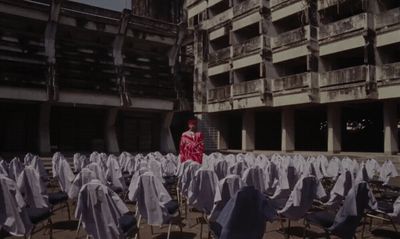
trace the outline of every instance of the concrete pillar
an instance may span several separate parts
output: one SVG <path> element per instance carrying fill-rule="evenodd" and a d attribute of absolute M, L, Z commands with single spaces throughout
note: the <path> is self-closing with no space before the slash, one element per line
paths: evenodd
<path fill-rule="evenodd" d="M 252 111 L 246 111 L 243 113 L 242 122 L 242 150 L 245 151 L 251 151 L 255 149 L 255 123 L 254 112 Z"/>
<path fill-rule="evenodd" d="M 329 105 L 327 111 L 327 117 L 328 137 L 328 141 L 327 145 L 329 154 L 330 153 L 339 153 L 341 150 L 341 110 L 340 106 L 336 105 Z"/>
<path fill-rule="evenodd" d="M 217 124 L 217 150 L 227 150 L 228 148 L 228 143 L 227 138 L 228 128 L 226 122 L 226 118 L 222 115 L 217 115 L 219 116 L 217 120 L 216 118 Z"/>
<path fill-rule="evenodd" d="M 117 108 L 113 108 L 108 110 L 105 125 L 105 138 L 106 148 L 109 153 L 119 153 L 119 146 L 116 132 L 116 128 L 115 126 L 118 113 L 118 109 Z"/>
<path fill-rule="evenodd" d="M 161 120 L 160 144 L 160 148 L 161 152 L 167 152 L 176 153 L 176 149 L 172 135 L 170 128 L 174 114 L 174 112 L 168 112 L 164 114 L 163 113 Z"/>
<path fill-rule="evenodd" d="M 294 117 L 294 113 L 293 109 L 283 109 L 282 112 L 282 118 L 281 116 L 282 124 L 282 134 L 281 141 L 282 139 L 281 146 L 281 150 L 284 152 L 290 152 L 295 150 L 295 132 Z"/>
<path fill-rule="evenodd" d="M 397 114 L 397 106 L 395 102 L 384 102 L 383 112 L 384 116 L 383 115 L 384 121 L 384 152 L 388 154 L 397 154 L 399 150 L 398 149 L 398 136 L 397 129 L 398 131 L 397 125 L 398 121 Z"/>
<path fill-rule="evenodd" d="M 39 141 L 39 151 L 40 155 L 45 156 L 50 155 L 51 153 L 50 131 L 50 121 L 51 105 L 48 103 L 44 103 L 40 105 L 39 122 L 39 135 L 38 133 L 39 138 L 38 143 Z"/>

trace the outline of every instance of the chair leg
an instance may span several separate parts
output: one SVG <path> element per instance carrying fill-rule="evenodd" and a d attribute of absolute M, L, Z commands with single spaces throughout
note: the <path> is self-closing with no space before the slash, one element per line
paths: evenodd
<path fill-rule="evenodd" d="M 68 216 L 68 220 L 71 221 L 71 216 L 70 209 L 68 201 L 64 202 L 66 203 L 66 205 Z"/>
<path fill-rule="evenodd" d="M 364 237 L 365 231 L 366 217 L 364 217 L 362 228 L 361 238 L 363 239 Z"/>
<path fill-rule="evenodd" d="M 170 235 L 172 223 L 169 223 L 168 229 L 167 238 L 168 239 L 170 238 Z"/>
<path fill-rule="evenodd" d="M 79 235 L 80 228 L 82 221 L 82 214 L 79 219 L 76 233 L 76 239 L 78 239 Z"/>
<path fill-rule="evenodd" d="M 154 229 L 152 225 L 150 225 L 151 235 L 154 235 Z"/>
<path fill-rule="evenodd" d="M 291 222 L 288 218 L 288 226 L 286 234 L 286 238 L 289 239 L 290 237 L 290 230 L 291 224 L 290 226 Z"/>
<path fill-rule="evenodd" d="M 202 237 L 203 229 L 203 224 L 201 219 L 200 224 L 200 239 L 204 238 Z"/>
<path fill-rule="evenodd" d="M 303 239 L 307 238 L 306 237 L 306 232 L 309 226 L 308 222 L 304 219 L 304 226 L 303 235 Z"/>
<path fill-rule="evenodd" d="M 53 227 L 52 229 L 53 225 L 52 227 L 52 221 L 50 217 L 48 220 L 49 234 L 49 238 L 52 239 L 53 237 Z"/>
<path fill-rule="evenodd" d="M 398 233 L 398 230 L 395 223 L 391 218 L 390 221 L 396 233 Z"/>

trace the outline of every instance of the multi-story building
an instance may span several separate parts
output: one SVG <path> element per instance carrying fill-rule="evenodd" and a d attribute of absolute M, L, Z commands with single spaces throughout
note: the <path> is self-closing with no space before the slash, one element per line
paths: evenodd
<path fill-rule="evenodd" d="M 380 152 L 395 154 L 399 151 L 400 43 L 400 1 L 394 0 L 211 0 L 189 0 L 186 5 L 189 27 L 194 33 L 194 111 L 202 120 L 202 127 L 206 134 L 210 149 L 250 151 L 254 150 L 293 151 L 352 152 Z"/>
<path fill-rule="evenodd" d="M 181 41 L 176 40 L 179 33 L 178 23 L 181 19 L 182 8 L 180 0 L 170 1 L 166 4 L 160 0 L 150 0 L 133 1 L 133 12 L 130 1 L 126 1 L 128 7 L 122 11 L 111 10 L 104 7 L 91 5 L 97 1 L 88 1 L 89 5 L 68 0 L 32 0 L 28 1 L 0 0 L 0 150 L 1 154 L 29 151 L 45 155 L 55 151 L 71 152 L 101 150 L 110 152 L 131 151 L 148 151 L 152 150 L 175 151 L 170 128 L 174 112 L 181 110 L 190 103 L 192 93 L 187 94 L 185 88 L 191 89 L 192 68 L 190 48 L 187 52 L 179 50 L 186 48 Z M 119 6 L 124 4 L 119 1 L 112 6 Z"/>

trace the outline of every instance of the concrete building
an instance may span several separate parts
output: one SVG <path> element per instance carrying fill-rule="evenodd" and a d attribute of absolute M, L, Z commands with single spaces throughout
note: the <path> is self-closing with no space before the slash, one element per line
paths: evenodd
<path fill-rule="evenodd" d="M 348 152 L 373 152 L 389 154 L 397 154 L 399 150 L 400 44 L 400 1 L 393 0 L 209 0 L 189 0 L 186 5 L 189 27 L 194 33 L 194 111 L 202 121 L 203 129 L 206 133 L 209 150 L 268 151 L 316 151 L 333 153 Z"/>
<path fill-rule="evenodd" d="M 178 25 L 182 17 L 182 4 L 180 0 L 170 1 L 166 4 L 160 0 L 131 1 L 133 9 L 124 9 L 120 11 L 64 0 L 38 0 L 26 1 L 0 0 L 0 150 L 1 154 L 30 151 L 44 155 L 57 151 L 70 152 L 99 150 L 108 152 L 161 150 L 170 152 L 176 151 L 170 128 L 174 113 L 190 109 L 192 82 L 192 60 L 191 46 L 187 47 L 181 36 L 181 30 Z M 118 5 L 123 7 L 123 2 L 119 0 Z"/>

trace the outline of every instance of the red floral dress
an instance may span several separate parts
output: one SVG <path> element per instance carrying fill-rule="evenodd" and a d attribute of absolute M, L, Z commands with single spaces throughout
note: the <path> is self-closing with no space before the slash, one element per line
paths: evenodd
<path fill-rule="evenodd" d="M 204 151 L 203 134 L 200 132 L 198 132 L 187 131 L 182 134 L 180 142 L 180 158 L 181 162 L 183 162 L 187 160 L 191 160 L 196 161 L 201 164 Z"/>

